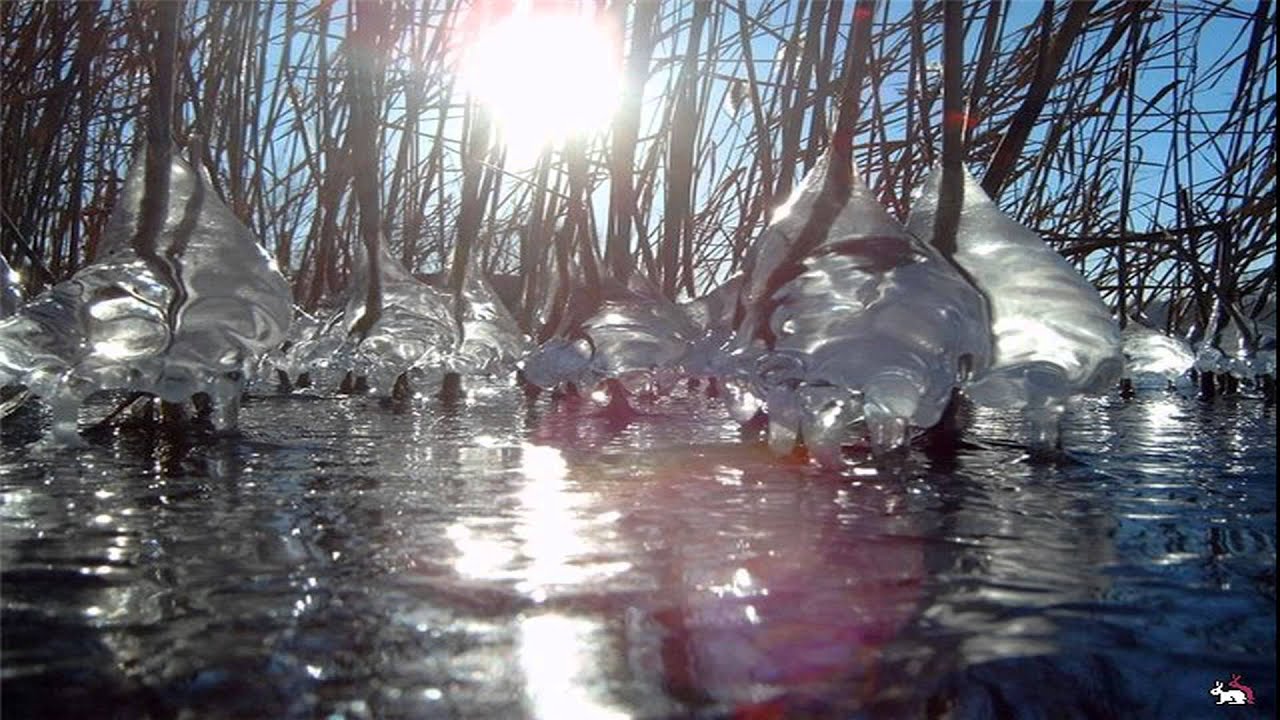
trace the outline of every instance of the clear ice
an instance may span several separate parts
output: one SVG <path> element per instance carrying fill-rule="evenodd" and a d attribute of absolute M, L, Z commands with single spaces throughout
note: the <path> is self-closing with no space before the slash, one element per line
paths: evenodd
<path fill-rule="evenodd" d="M 731 415 L 742 421 L 764 409 L 769 415 L 769 445 L 777 454 L 789 453 L 801 439 L 812 457 L 826 466 L 840 463 L 842 445 L 866 438 L 878 453 L 906 444 L 912 428 L 926 428 L 938 423 L 956 386 L 988 363 L 990 340 L 985 304 L 980 294 L 943 258 L 891 218 L 852 171 L 847 178 L 830 175 L 840 172 L 830 155 L 817 164 L 775 216 L 749 255 L 737 331 L 731 346 L 735 366 L 721 379 Z M 812 247 L 796 248 L 808 233 Z"/>
<path fill-rule="evenodd" d="M 177 404 L 205 392 L 213 403 L 212 423 L 218 428 L 234 427 L 243 384 L 259 355 L 281 343 L 289 326 L 292 310 L 288 285 L 252 234 L 216 196 L 203 170 L 196 171 L 174 152 L 171 163 L 167 214 L 156 238 L 154 255 L 144 258 L 131 243 L 139 230 L 144 194 L 144 157 L 140 154 L 129 171 L 120 200 L 109 221 L 97 257 L 69 279 L 52 287 L 0 323 L 0 384 L 20 383 L 47 401 L 52 408 L 54 436 L 71 443 L 77 436 L 76 420 L 81 401 L 97 391 L 111 389 L 143 391 Z"/>
<path fill-rule="evenodd" d="M 4 256 L 0 253 L 0 320 L 15 314 L 21 306 L 25 299 L 21 286 L 21 279 L 17 272 L 10 266 Z M 29 394 L 27 390 L 18 386 L 11 386 L 7 383 L 12 379 L 5 376 L 0 377 L 0 418 L 7 417 L 25 402 Z"/>
<path fill-rule="evenodd" d="M 529 381 L 543 388 L 553 388 L 564 383 L 572 383 L 582 390 L 593 391 L 604 380 L 618 380 L 631 397 L 662 395 L 671 388 L 678 377 L 686 374 L 685 363 L 691 343 L 699 336 L 698 328 L 677 305 L 669 300 L 648 280 L 636 273 L 624 283 L 610 278 L 604 278 L 598 289 L 573 292 L 568 300 L 570 321 L 552 338 L 546 342 L 524 362 L 524 372 Z M 603 402 L 606 398 L 602 393 L 592 392 L 592 397 Z"/>
<path fill-rule="evenodd" d="M 1131 379 L 1143 376 L 1154 376 L 1174 381 L 1182 377 L 1195 365 L 1196 357 L 1189 343 L 1182 339 L 1165 334 L 1132 320 L 1122 332 L 1123 352 L 1125 363 L 1124 377 Z"/>
<path fill-rule="evenodd" d="M 388 252 L 384 242 L 380 250 L 382 303 L 380 316 L 361 338 L 351 332 L 364 314 L 371 280 L 368 261 L 362 249 L 354 252 L 355 268 L 344 306 L 321 321 L 309 337 L 301 338 L 291 350 L 288 365 L 294 372 L 310 374 L 316 387 L 332 389 L 349 373 L 365 379 L 370 391 L 389 396 L 400 376 L 405 375 L 423 386 L 437 385 L 451 367 L 452 357 L 462 339 L 450 296 L 420 281 L 411 274 Z"/>
<path fill-rule="evenodd" d="M 19 275 L 9 264 L 2 254 L 0 254 L 0 320 L 16 313 L 24 300 L 24 296 Z"/>
<path fill-rule="evenodd" d="M 696 335 L 689 349 L 685 362 L 685 371 L 692 377 L 711 377 L 717 375 L 725 360 L 725 351 L 733 335 L 733 325 L 734 315 L 744 278 L 743 274 L 736 274 L 724 283 L 703 295 L 679 306 L 695 329 Z"/>
<path fill-rule="evenodd" d="M 1034 436 L 1056 444 L 1058 419 L 1068 400 L 1075 396 L 1106 391 L 1119 379 L 1123 366 L 1119 329 L 1095 288 L 1033 232 L 1002 213 L 972 176 L 964 171 L 963 200 L 957 231 L 955 261 L 968 275 L 989 301 L 993 347 L 992 364 L 965 386 L 965 393 L 978 404 L 1004 408 L 1024 408 Z M 907 227 L 919 237 L 931 237 L 938 203 L 942 172 L 936 168 L 926 181 L 921 196 L 915 201 Z"/>
<path fill-rule="evenodd" d="M 501 376 L 510 372 L 532 349 L 531 339 L 522 332 L 518 324 L 490 283 L 485 278 L 478 262 L 473 261 L 464 281 L 462 291 L 457 299 L 458 309 L 457 314 L 461 324 L 461 346 L 451 361 L 452 370 L 462 375 Z"/>

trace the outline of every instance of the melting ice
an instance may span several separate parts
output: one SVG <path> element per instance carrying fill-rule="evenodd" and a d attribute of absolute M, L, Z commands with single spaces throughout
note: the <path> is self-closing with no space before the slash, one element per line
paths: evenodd
<path fill-rule="evenodd" d="M 994 407 L 1023 408 L 1032 422 L 1035 443 L 1056 443 L 1058 419 L 1066 401 L 1073 396 L 1106 391 L 1118 380 L 1123 367 L 1119 330 L 1094 287 L 1034 233 L 1002 213 L 972 176 L 964 172 L 963 201 L 956 236 L 955 262 L 965 270 L 989 301 L 994 354 L 991 366 L 966 385 L 965 392 L 977 403 Z M 930 175 L 911 212 L 907 227 L 920 237 L 931 237 L 938 203 L 942 173 L 939 168 Z"/>
<path fill-rule="evenodd" d="M 277 345 L 286 333 L 292 312 L 287 283 L 247 228 L 217 199 L 203 170 L 196 171 L 176 154 L 172 155 L 167 213 L 155 241 L 155 251 L 145 256 L 134 247 L 133 239 L 139 232 L 145 189 L 143 156 L 136 159 L 127 177 L 121 199 L 110 218 L 97 258 L 66 281 L 56 284 L 0 324 L 0 384 L 19 383 L 46 399 L 52 408 L 54 434 L 66 441 L 76 437 L 76 417 L 81 402 L 95 391 L 110 389 L 144 391 L 176 404 L 203 392 L 212 400 L 215 427 L 234 427 L 243 380 L 259 354 Z"/>
<path fill-rule="evenodd" d="M 867 435 L 876 450 L 890 450 L 906 442 L 911 427 L 926 428 L 939 421 L 955 386 L 986 365 L 990 351 L 987 315 L 981 295 L 944 259 L 916 239 L 887 214 L 857 177 L 828 157 L 819 163 L 780 209 L 749 255 L 733 352 L 738 366 L 723 381 L 732 414 L 742 420 L 765 408 L 769 416 L 769 443 L 774 452 L 787 453 L 802 438 L 812 456 L 825 465 L 839 463 L 841 446 Z"/>

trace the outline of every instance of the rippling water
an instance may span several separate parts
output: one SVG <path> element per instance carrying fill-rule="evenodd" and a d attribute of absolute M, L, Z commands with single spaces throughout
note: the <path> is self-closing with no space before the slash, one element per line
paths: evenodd
<path fill-rule="evenodd" d="M 1032 463 L 1017 444 L 1013 417 L 976 410 L 956 449 L 919 444 L 909 455 L 834 472 L 773 460 L 759 440 L 747 440 L 715 404 L 685 398 L 625 424 L 578 408 L 527 402 L 513 389 L 477 389 L 454 410 L 429 404 L 399 415 L 366 398 L 259 398 L 244 407 L 241 436 L 196 442 L 128 433 L 75 451 L 48 449 L 14 427 L 6 429 L 0 459 L 4 717 L 541 717 L 1168 718 L 1275 716 L 1275 416 L 1254 399 L 1203 405 L 1165 392 L 1096 403 L 1072 414 L 1063 430 L 1070 460 Z M 1207 690 L 1236 673 L 1254 690 L 1258 706 L 1218 709 Z"/>

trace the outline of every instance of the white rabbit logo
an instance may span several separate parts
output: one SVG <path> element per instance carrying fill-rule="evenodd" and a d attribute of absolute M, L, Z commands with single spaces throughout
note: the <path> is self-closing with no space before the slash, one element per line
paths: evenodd
<path fill-rule="evenodd" d="M 1223 681 L 1215 681 L 1215 687 L 1209 690 L 1209 694 L 1217 697 L 1217 705 L 1229 704 L 1234 705 L 1254 705 L 1254 699 L 1252 689 L 1240 682 L 1241 676 L 1233 673 L 1230 684 L 1233 689 L 1224 689 Z"/>

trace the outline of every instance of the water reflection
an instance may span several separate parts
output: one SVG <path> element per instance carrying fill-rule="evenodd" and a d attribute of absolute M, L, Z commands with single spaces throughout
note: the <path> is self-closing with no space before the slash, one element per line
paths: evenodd
<path fill-rule="evenodd" d="M 519 663 L 526 682 L 526 698 L 532 718 L 563 718 L 578 717 L 605 720 L 632 717 L 628 713 L 603 703 L 598 695 L 609 679 L 596 655 L 602 644 L 602 630 L 599 622 L 553 614 L 546 614 L 523 618 L 519 622 Z"/>
<path fill-rule="evenodd" d="M 1129 403 L 1107 400 L 1077 410 L 1064 429 L 1073 457 L 1048 465 L 1029 462 L 1008 438 L 1020 421 L 1015 414 L 980 412 L 949 454 L 914 453 L 833 473 L 775 461 L 762 445 L 745 442 L 716 406 L 685 398 L 615 427 L 585 407 L 524 406 L 516 390 L 474 393 L 449 413 L 428 405 L 397 415 L 361 398 L 262 401 L 245 407 L 242 437 L 185 444 L 172 438 L 125 435 L 69 455 L 28 446 L 0 448 L 0 498 L 5 716 L 47 716 L 50 697 L 68 714 L 313 717 L 584 716 L 946 717 L 1029 716 L 1195 717 L 1215 676 L 1241 671 L 1263 702 L 1274 703 L 1274 417 L 1157 393 Z"/>

